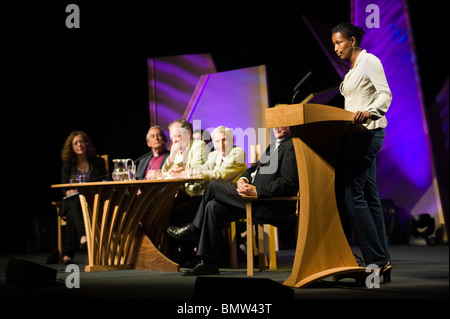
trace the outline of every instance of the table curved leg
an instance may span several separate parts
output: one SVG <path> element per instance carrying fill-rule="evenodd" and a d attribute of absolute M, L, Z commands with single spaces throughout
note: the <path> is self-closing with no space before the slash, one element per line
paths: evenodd
<path fill-rule="evenodd" d="M 170 182 L 166 183 L 152 183 L 136 185 L 131 184 L 117 185 L 108 189 L 100 187 L 83 188 L 84 195 L 80 195 L 80 199 L 86 231 L 88 254 L 88 263 L 84 271 L 94 271 L 126 269 L 135 267 L 139 269 L 170 271 L 179 271 L 179 265 L 167 258 L 158 248 L 165 245 L 164 232 L 169 220 L 170 209 L 176 192 L 182 184 Z M 150 218 L 145 219 L 148 225 L 147 230 L 153 233 L 154 238 L 158 239 L 156 246 L 149 237 L 138 230 L 146 212 L 150 212 Z"/>

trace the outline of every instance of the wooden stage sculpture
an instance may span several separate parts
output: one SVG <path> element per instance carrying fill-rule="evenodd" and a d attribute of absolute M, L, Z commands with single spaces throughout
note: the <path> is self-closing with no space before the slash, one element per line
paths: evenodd
<path fill-rule="evenodd" d="M 163 253 L 167 245 L 167 235 L 165 231 L 169 224 L 169 214 L 176 192 L 190 179 L 169 179 L 167 180 L 121 181 L 80 183 L 76 184 L 62 184 L 52 185 L 52 188 L 77 188 L 80 194 L 80 198 L 87 238 L 88 260 L 85 271 L 94 271 L 115 270 L 135 268 L 137 269 L 179 272 L 179 265 L 166 257 Z"/>
<path fill-rule="evenodd" d="M 348 243 L 342 227 L 336 202 L 335 187 L 335 168 L 340 141 L 345 125 L 349 125 L 355 114 L 339 108 L 317 104 L 297 104 L 293 105 L 282 105 L 266 109 L 266 128 L 290 126 L 296 155 L 300 187 L 300 207 L 297 244 L 292 272 L 283 285 L 297 288 L 306 286 L 320 279 L 332 276 L 336 278 L 350 277 L 357 278 L 362 276 L 366 269 L 358 266 Z"/>

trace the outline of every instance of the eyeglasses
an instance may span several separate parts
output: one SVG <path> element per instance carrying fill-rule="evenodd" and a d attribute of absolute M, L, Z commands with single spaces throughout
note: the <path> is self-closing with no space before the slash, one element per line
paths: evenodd
<path fill-rule="evenodd" d="M 80 140 L 78 141 L 73 141 L 73 145 L 75 146 L 80 145 L 85 145 L 89 144 L 85 141 L 80 141 Z"/>

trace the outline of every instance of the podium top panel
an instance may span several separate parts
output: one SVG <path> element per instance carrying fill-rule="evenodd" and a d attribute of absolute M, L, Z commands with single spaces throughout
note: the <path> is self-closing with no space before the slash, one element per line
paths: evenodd
<path fill-rule="evenodd" d="M 343 109 L 326 105 L 301 103 L 303 104 L 279 105 L 265 110 L 266 128 L 303 125 L 309 123 L 331 121 L 353 121 L 354 113 Z"/>

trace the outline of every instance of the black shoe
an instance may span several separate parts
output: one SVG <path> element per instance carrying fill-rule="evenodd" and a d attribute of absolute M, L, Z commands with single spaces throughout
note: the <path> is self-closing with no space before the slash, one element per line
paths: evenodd
<path fill-rule="evenodd" d="M 60 259 L 60 253 L 58 249 L 52 249 L 49 256 L 47 257 L 46 264 L 55 264 L 59 263 Z"/>
<path fill-rule="evenodd" d="M 195 231 L 191 230 L 190 224 L 188 224 L 182 227 L 172 226 L 168 226 L 167 232 L 170 236 L 176 239 L 183 240 L 191 240 L 195 242 L 198 242 L 200 236 L 198 230 Z"/>
<path fill-rule="evenodd" d="M 220 272 L 216 264 L 212 263 L 208 264 L 203 260 L 199 260 L 193 268 L 186 270 L 182 271 L 182 276 L 190 276 L 211 275 L 218 275 L 221 273 Z"/>

